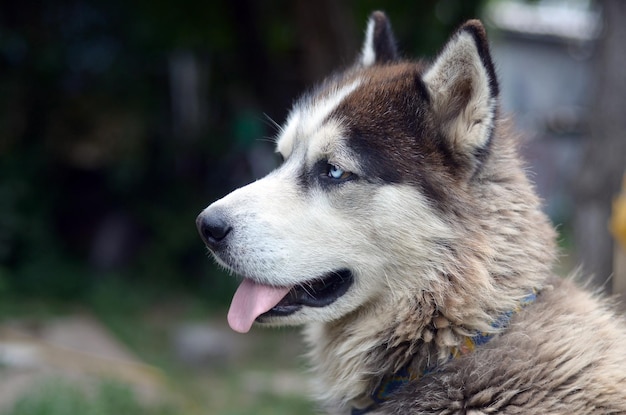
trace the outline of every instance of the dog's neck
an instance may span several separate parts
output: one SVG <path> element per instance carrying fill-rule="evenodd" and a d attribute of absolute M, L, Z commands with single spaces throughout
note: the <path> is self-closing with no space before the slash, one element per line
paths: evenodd
<path fill-rule="evenodd" d="M 490 333 L 479 331 L 472 333 L 468 336 L 463 337 L 460 345 L 452 347 L 448 356 L 443 363 L 439 359 L 428 362 L 425 365 L 421 362 L 412 359 L 399 370 L 390 375 L 383 376 L 383 378 L 370 396 L 369 404 L 352 408 L 351 415 L 364 415 L 369 413 L 374 410 L 383 403 L 392 398 L 396 392 L 409 383 L 436 372 L 449 361 L 473 353 L 477 347 L 482 346 L 490 341 L 497 335 L 499 330 L 503 331 L 506 330 L 512 317 L 524 308 L 535 301 L 537 297 L 537 291 L 533 290 L 524 298 L 520 302 L 519 306 L 514 309 L 500 315 L 491 325 L 494 331 Z"/>
<path fill-rule="evenodd" d="M 407 372 L 412 379 L 430 371 L 454 357 L 468 353 L 467 349 L 478 333 L 485 342 L 505 328 L 508 323 L 502 324 L 502 316 L 510 317 L 510 311 L 501 314 L 492 320 L 488 328 L 481 324 L 473 327 L 455 324 L 437 311 L 437 306 L 421 298 L 423 306 L 418 308 L 416 303 L 407 303 L 407 313 L 403 316 L 376 309 L 369 316 L 353 315 L 341 322 L 307 326 L 306 337 L 311 347 L 310 357 L 318 376 L 316 388 L 321 402 L 333 409 L 345 410 L 350 407 L 367 407 L 373 403 L 372 398 L 381 387 L 381 383 L 401 372 Z M 528 301 L 528 296 L 518 299 L 517 309 Z M 395 315 L 394 324 L 389 324 L 390 317 Z M 358 324 L 352 319 L 359 319 Z"/>
<path fill-rule="evenodd" d="M 470 212 L 458 212 L 457 215 L 476 215 L 465 222 L 474 226 L 459 230 L 463 243 L 454 245 L 454 250 L 446 253 L 448 268 L 441 268 L 444 261 L 428 270 L 422 263 L 406 268 L 415 270 L 420 275 L 403 275 L 395 281 L 430 281 L 428 288 L 390 287 L 387 295 L 335 322 L 310 324 L 304 332 L 310 347 L 309 357 L 317 374 L 319 400 L 335 409 L 345 410 L 352 406 L 364 406 L 382 379 L 409 364 L 417 373 L 434 363 L 446 361 L 454 348 L 461 347 L 466 338 L 477 332 L 498 332 L 492 325 L 502 314 L 514 309 L 534 289 L 541 290 L 550 274 L 554 256 L 554 233 L 521 169 L 511 168 L 514 163 L 509 159 L 509 169 L 504 169 L 500 166 L 488 166 L 482 171 L 494 185 L 481 187 L 483 193 L 476 196 L 485 203 L 484 209 Z M 493 210 L 498 210 L 497 220 L 489 216 Z M 502 196 L 514 188 L 516 193 Z M 495 200 L 496 205 L 486 203 Z"/>

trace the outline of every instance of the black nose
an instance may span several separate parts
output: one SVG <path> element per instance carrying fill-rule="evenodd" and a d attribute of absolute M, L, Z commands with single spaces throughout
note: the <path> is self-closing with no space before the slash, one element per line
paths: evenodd
<path fill-rule="evenodd" d="M 199 232 L 202 239 L 209 248 L 213 250 L 217 249 L 222 242 L 226 239 L 227 235 L 231 232 L 232 228 L 228 223 L 224 215 L 217 212 L 211 214 L 211 213 L 204 212 L 197 217 L 196 224 Z"/>

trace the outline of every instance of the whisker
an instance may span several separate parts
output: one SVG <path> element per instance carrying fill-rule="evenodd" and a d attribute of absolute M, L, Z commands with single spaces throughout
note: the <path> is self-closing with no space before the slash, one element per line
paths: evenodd
<path fill-rule="evenodd" d="M 263 112 L 264 118 L 265 116 L 264 121 L 266 124 L 271 126 L 275 128 L 276 132 L 280 132 L 282 129 L 282 127 L 267 114 Z"/>

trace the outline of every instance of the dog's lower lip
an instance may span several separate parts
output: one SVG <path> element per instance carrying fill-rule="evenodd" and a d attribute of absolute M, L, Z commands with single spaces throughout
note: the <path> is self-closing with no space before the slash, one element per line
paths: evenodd
<path fill-rule="evenodd" d="M 323 276 L 308 283 L 296 286 L 274 307 L 267 312 L 260 315 L 256 320 L 262 322 L 265 317 L 275 317 L 286 316 L 292 314 L 300 309 L 304 306 L 315 307 L 323 307 L 331 304 L 346 293 L 353 282 L 353 277 L 352 272 L 346 269 L 331 272 Z"/>

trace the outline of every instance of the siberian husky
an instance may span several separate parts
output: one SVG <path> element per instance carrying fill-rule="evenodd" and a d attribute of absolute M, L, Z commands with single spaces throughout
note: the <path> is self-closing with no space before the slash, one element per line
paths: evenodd
<path fill-rule="evenodd" d="M 626 325 L 603 300 L 554 275 L 555 234 L 527 178 L 516 152 L 516 141 L 499 112 L 499 88 L 484 28 L 478 20 L 468 21 L 454 33 L 433 62 L 400 59 L 389 22 L 383 12 L 374 12 L 369 19 L 364 43 L 356 64 L 332 76 L 295 103 L 275 142 L 285 162 L 266 177 L 237 190 L 207 207 L 196 219 L 200 234 L 217 262 L 243 278 L 227 317 L 232 330 L 245 333 L 253 326 L 303 325 L 320 404 L 329 412 L 339 414 L 626 414 Z"/>

